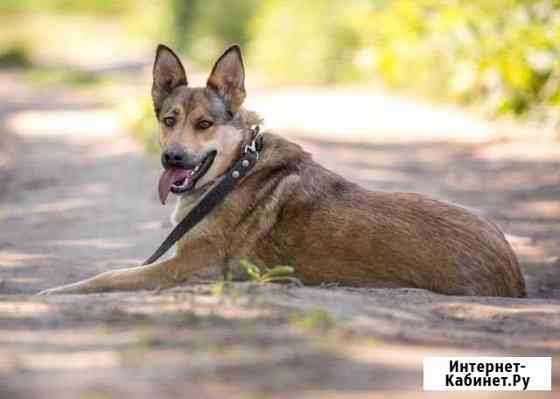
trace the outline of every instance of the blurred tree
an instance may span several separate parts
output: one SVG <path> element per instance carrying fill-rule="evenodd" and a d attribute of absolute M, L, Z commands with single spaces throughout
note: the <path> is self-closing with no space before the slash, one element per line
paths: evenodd
<path fill-rule="evenodd" d="M 109 0 L 81 0 L 77 1 L 73 0 L 2 0 L 0 3 L 0 14 L 30 12 L 46 12 L 51 11 L 73 13 L 105 14 L 110 15 L 126 13 L 134 6 L 134 0 L 121 0 L 117 1 Z"/>
<path fill-rule="evenodd" d="M 183 52 L 189 52 L 190 47 L 195 40 L 192 36 L 193 32 L 192 28 L 197 15 L 197 7 L 200 3 L 200 1 L 194 0 L 170 0 L 170 5 L 172 18 L 171 41 L 176 49 Z"/>
<path fill-rule="evenodd" d="M 272 80 L 317 83 L 348 81 L 380 81 L 392 87 L 412 90 L 434 98 L 479 105 L 491 114 L 508 113 L 518 115 L 530 114 L 547 120 L 556 121 L 560 119 L 556 107 L 560 100 L 558 85 L 560 81 L 560 0 L 451 0 L 444 2 L 436 0 L 325 0 L 302 3 L 271 0 L 261 2 L 251 23 L 250 55 Z"/>
<path fill-rule="evenodd" d="M 260 68 L 263 76 L 275 83 L 295 83 L 318 84 L 344 82 L 381 82 L 391 87 L 415 91 L 429 97 L 466 104 L 477 104 L 490 114 L 532 115 L 554 123 L 560 119 L 556 108 L 560 102 L 560 0 L 322 0 L 303 2 L 280 0 L 238 0 L 231 2 L 216 0 L 118 0 L 1 0 L 0 5 L 0 21 L 5 28 L 0 36 L 0 43 L 9 60 L 13 59 L 12 31 L 19 31 L 27 24 L 10 25 L 9 14 L 44 12 L 101 16 L 101 20 L 118 20 L 130 35 L 150 43 L 158 41 L 168 42 L 195 62 L 207 67 L 227 45 L 236 42 L 244 47 L 251 66 Z M 27 33 L 29 37 L 38 36 L 33 26 Z M 26 48 L 33 49 L 33 43 L 24 43 Z"/>
<path fill-rule="evenodd" d="M 245 46 L 249 40 L 248 27 L 256 9 L 257 0 L 238 0 L 234 2 L 226 2 L 218 0 L 170 0 L 173 19 L 173 25 L 171 41 L 179 50 L 188 54 L 193 61 L 206 64 L 215 58 L 226 46 L 235 43 Z"/>

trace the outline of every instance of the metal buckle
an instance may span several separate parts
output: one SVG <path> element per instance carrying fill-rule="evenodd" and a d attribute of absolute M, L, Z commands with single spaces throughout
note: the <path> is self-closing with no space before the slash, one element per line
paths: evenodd
<path fill-rule="evenodd" d="M 253 138 L 252 142 L 248 145 L 245 145 L 244 150 L 244 154 L 246 154 L 249 152 L 255 154 L 257 161 L 259 158 L 259 153 L 257 149 L 257 140 L 260 136 L 261 135 L 260 130 L 260 125 L 256 125 L 251 128 L 253 132 Z"/>

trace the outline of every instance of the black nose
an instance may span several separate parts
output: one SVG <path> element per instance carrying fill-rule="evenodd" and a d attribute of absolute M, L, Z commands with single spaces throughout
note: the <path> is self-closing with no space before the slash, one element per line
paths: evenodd
<path fill-rule="evenodd" d="M 188 155 L 185 150 L 175 147 L 174 148 L 170 148 L 164 151 L 162 155 L 161 161 L 164 168 L 175 167 L 188 167 L 191 163 Z"/>

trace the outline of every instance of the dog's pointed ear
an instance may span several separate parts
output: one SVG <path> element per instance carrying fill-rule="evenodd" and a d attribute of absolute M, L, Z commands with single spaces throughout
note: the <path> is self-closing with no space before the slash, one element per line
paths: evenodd
<path fill-rule="evenodd" d="M 177 87 L 181 85 L 187 85 L 187 79 L 184 67 L 176 54 L 168 47 L 160 43 L 157 48 L 153 69 L 152 97 L 156 114 L 158 114 L 164 99 Z"/>
<path fill-rule="evenodd" d="M 239 45 L 233 45 L 226 50 L 218 60 L 214 66 L 207 82 L 207 87 L 215 91 L 223 100 L 229 111 L 234 114 L 239 110 L 245 98 L 246 94 L 244 83 L 245 75 L 243 61 Z"/>

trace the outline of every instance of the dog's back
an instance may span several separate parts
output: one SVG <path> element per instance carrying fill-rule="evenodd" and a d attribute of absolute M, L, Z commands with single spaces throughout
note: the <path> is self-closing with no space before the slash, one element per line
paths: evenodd
<path fill-rule="evenodd" d="M 290 264 L 295 268 L 298 277 L 306 284 L 319 284 L 323 282 L 335 282 L 350 286 L 393 287 L 419 287 L 447 294 L 521 297 L 526 295 L 524 281 L 515 255 L 499 229 L 492 223 L 463 208 L 410 193 L 370 192 L 317 164 L 297 146 L 277 136 L 268 134 L 266 140 L 263 168 L 246 187 L 253 198 L 249 203 L 274 192 L 275 212 L 259 213 L 261 218 L 275 219 L 267 227 L 266 237 L 256 249 L 255 257 L 270 265 L 278 262 Z M 275 182 L 266 195 L 261 187 L 271 186 L 271 182 Z M 258 181 L 260 176 L 268 181 Z"/>

